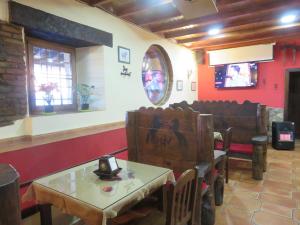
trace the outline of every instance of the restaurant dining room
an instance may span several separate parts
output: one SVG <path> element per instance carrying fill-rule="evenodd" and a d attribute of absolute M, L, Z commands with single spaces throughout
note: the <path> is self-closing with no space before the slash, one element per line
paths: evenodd
<path fill-rule="evenodd" d="M 0 225 L 300 225 L 300 8 L 300 0 L 0 0 Z"/>

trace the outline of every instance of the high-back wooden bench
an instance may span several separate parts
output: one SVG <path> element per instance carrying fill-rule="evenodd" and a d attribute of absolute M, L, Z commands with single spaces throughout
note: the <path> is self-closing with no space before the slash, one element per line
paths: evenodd
<path fill-rule="evenodd" d="M 198 218 L 197 224 L 201 223 L 201 202 L 206 191 L 210 193 L 209 202 L 214 210 L 213 193 L 213 183 L 212 164 L 214 159 L 213 150 L 213 126 L 212 115 L 204 114 L 200 114 L 189 109 L 182 110 L 180 109 L 172 109 L 168 108 L 164 110 L 160 108 L 156 109 L 152 108 L 140 108 L 139 110 L 127 112 L 126 128 L 128 148 L 128 156 L 129 160 L 148 164 L 170 168 L 174 171 L 175 175 L 198 166 L 199 170 L 199 181 L 202 185 L 202 179 L 206 180 L 207 188 L 202 188 L 197 197 L 197 203 L 196 218 Z M 202 224 L 210 224 L 205 222 Z"/>
<path fill-rule="evenodd" d="M 267 132 L 268 116 L 266 106 L 258 103 L 254 103 L 246 101 L 242 104 L 238 104 L 237 102 L 221 101 L 195 101 L 191 104 L 188 104 L 185 100 L 184 102 L 171 104 L 170 107 L 177 108 L 177 107 L 184 108 L 190 108 L 201 113 L 208 113 L 213 114 L 214 120 L 214 126 L 215 130 L 223 130 L 229 127 L 233 127 L 232 139 L 232 143 L 230 147 L 229 156 L 232 157 L 247 159 L 252 160 L 253 174 L 253 178 L 259 180 L 263 178 L 263 173 L 266 169 L 267 139 Z"/>

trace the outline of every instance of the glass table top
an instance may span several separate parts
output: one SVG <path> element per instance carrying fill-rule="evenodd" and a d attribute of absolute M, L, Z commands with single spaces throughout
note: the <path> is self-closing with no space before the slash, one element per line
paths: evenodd
<path fill-rule="evenodd" d="M 158 178 L 171 172 L 171 169 L 164 168 L 138 163 L 117 159 L 118 165 L 123 170 L 117 175 L 121 178 L 119 180 L 109 181 L 100 180 L 93 172 L 94 170 L 98 169 L 98 160 L 87 163 L 61 172 L 39 179 L 33 182 L 43 186 L 77 199 L 84 202 L 92 205 L 103 210 L 129 195 L 142 188 L 142 187 Z"/>

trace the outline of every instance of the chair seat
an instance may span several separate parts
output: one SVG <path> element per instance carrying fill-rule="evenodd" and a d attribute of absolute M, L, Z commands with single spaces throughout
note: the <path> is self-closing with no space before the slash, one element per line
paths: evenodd
<path fill-rule="evenodd" d="M 241 144 L 233 143 L 230 145 L 230 149 L 229 152 L 236 153 L 240 153 L 245 154 L 251 156 L 252 156 L 253 150 L 253 145 L 251 144 Z"/>
<path fill-rule="evenodd" d="M 201 187 L 202 190 L 206 190 L 208 187 L 207 183 L 204 181 L 203 180 Z"/>
<path fill-rule="evenodd" d="M 221 150 L 214 150 L 214 159 L 216 160 L 220 157 L 222 157 L 226 155 L 226 152 Z"/>
<path fill-rule="evenodd" d="M 215 149 L 218 150 L 222 150 L 224 146 L 223 145 L 223 141 L 216 141 L 215 144 Z"/>

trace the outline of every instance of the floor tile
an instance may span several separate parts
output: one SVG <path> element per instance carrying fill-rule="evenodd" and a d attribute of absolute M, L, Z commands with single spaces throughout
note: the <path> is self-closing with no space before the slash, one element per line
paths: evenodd
<path fill-rule="evenodd" d="M 294 223 L 292 219 L 269 213 L 270 212 L 263 211 L 259 211 L 254 213 L 253 221 L 255 225 L 296 225 L 296 223 Z"/>
<path fill-rule="evenodd" d="M 262 210 L 273 214 L 277 214 L 277 215 L 286 217 L 291 218 L 292 218 L 294 208 L 288 208 L 284 206 L 282 206 L 278 204 L 274 204 L 266 202 L 263 202 L 261 208 Z"/>
<path fill-rule="evenodd" d="M 237 189 L 241 191 L 258 192 L 262 192 L 263 188 L 263 185 L 260 183 L 249 183 L 241 182 L 237 182 L 236 186 L 234 187 Z"/>
<path fill-rule="evenodd" d="M 251 225 L 251 219 L 252 215 L 249 212 L 234 208 L 227 208 L 223 210 L 217 218 L 215 225 Z"/>
<path fill-rule="evenodd" d="M 297 205 L 296 201 L 289 198 L 277 195 L 266 193 L 262 193 L 259 195 L 259 199 L 261 199 L 262 203 L 267 203 L 276 204 L 287 207 L 288 208 L 296 208 L 297 206 Z"/>
<path fill-rule="evenodd" d="M 261 201 L 251 196 L 243 195 L 233 195 L 226 205 L 226 208 L 236 208 L 245 211 L 252 212 L 256 210 L 259 210 L 261 206 Z"/>
<path fill-rule="evenodd" d="M 297 209 L 293 210 L 293 220 L 296 222 L 300 223 L 300 209 Z"/>

